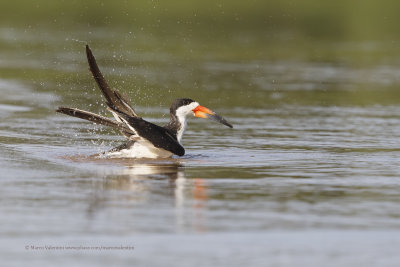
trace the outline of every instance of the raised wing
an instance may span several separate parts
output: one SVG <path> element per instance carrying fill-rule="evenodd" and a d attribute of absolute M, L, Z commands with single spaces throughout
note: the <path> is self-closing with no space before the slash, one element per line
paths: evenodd
<path fill-rule="evenodd" d="M 111 108 L 117 110 L 133 117 L 139 117 L 131 106 L 126 99 L 123 98 L 121 94 L 117 91 L 111 90 L 107 82 L 101 72 L 96 62 L 96 60 L 92 53 L 92 52 L 88 45 L 86 45 L 86 53 L 90 69 L 95 80 L 98 86 L 106 99 L 106 104 Z"/>

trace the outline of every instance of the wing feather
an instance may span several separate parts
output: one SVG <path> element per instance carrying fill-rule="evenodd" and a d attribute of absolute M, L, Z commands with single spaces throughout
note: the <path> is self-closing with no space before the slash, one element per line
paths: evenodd
<path fill-rule="evenodd" d="M 138 117 L 135 111 L 127 101 L 116 91 L 112 91 L 109 86 L 107 82 L 101 72 L 98 66 L 95 58 L 91 50 L 87 44 L 86 46 L 86 53 L 89 66 L 92 74 L 98 86 L 106 99 L 107 105 L 111 107 L 127 114 L 134 117 Z"/>
<path fill-rule="evenodd" d="M 100 124 L 118 129 L 125 135 L 128 137 L 135 134 L 126 124 L 112 120 L 94 113 L 74 108 L 63 107 L 59 107 L 56 111 L 57 112 L 65 114 L 71 116 L 76 117 L 90 121 Z"/>

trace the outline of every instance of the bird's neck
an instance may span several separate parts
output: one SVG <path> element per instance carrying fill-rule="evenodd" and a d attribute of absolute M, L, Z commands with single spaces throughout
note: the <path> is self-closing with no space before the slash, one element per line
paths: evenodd
<path fill-rule="evenodd" d="M 187 125 L 187 121 L 186 117 L 180 116 L 176 116 L 171 114 L 170 118 L 170 122 L 164 127 L 170 130 L 170 131 L 174 133 L 179 143 L 181 143 L 184 131 L 185 131 Z"/>

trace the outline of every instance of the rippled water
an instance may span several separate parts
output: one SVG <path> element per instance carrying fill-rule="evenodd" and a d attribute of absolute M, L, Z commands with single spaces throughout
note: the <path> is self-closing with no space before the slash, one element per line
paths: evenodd
<path fill-rule="evenodd" d="M 116 50 L 111 46 L 91 46 L 111 84 L 129 95 L 137 111 L 147 119 L 160 124 L 166 123 L 169 102 L 178 97 L 192 97 L 224 116 L 234 125 L 233 129 L 199 119 L 191 118 L 183 142 L 187 152 L 184 157 L 165 160 L 115 160 L 94 159 L 90 155 L 109 149 L 124 140 L 118 133 L 54 112 L 58 105 L 72 106 L 105 114 L 100 95 L 87 70 L 82 44 L 53 40 L 22 57 L 11 47 L 5 48 L 0 64 L 4 75 L 0 76 L 0 134 L 1 198 L 0 257 L 8 267 L 20 263 L 17 259 L 29 260 L 31 266 L 43 266 L 56 259 L 59 266 L 70 266 L 78 258 L 84 263 L 106 266 L 111 264 L 153 266 L 173 262 L 173 266 L 226 266 L 263 265 L 267 262 L 273 266 L 346 266 L 363 265 L 396 266 L 400 260 L 400 214 L 398 206 L 400 199 L 400 106 L 397 99 L 399 86 L 398 65 L 382 65 L 360 68 L 341 64 L 304 61 L 241 59 L 226 60 L 211 56 L 200 59 L 187 60 L 170 51 L 153 51 L 129 50 L 127 45 Z M 135 246 L 134 251 L 48 251 L 37 247 L 46 246 Z M 41 44 L 40 38 L 25 35 L 24 49 Z M 19 31 L 3 29 L 1 43 L 12 42 L 5 33 Z"/>

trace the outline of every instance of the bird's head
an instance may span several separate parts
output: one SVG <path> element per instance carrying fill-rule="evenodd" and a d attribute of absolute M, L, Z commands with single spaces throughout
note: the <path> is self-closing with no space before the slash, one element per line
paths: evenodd
<path fill-rule="evenodd" d="M 184 121 L 187 115 L 192 114 L 196 117 L 214 120 L 227 126 L 233 129 L 233 126 L 225 120 L 225 119 L 206 107 L 202 106 L 197 102 L 191 99 L 185 98 L 175 100 L 171 107 L 171 113 L 175 115 L 180 121 Z"/>

